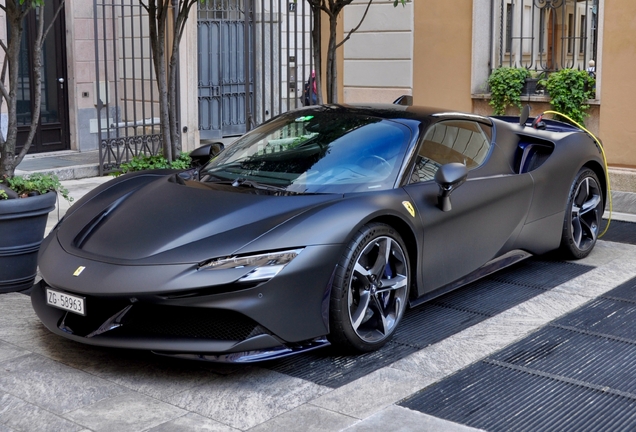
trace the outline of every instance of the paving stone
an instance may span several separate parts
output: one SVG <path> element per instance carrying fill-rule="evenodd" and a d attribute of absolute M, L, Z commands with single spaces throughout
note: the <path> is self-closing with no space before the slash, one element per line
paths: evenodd
<path fill-rule="evenodd" d="M 34 354 L 24 356 L 0 362 L 0 390 L 7 392 L 55 413 L 60 414 L 129 391 L 123 387 Z"/>
<path fill-rule="evenodd" d="M 79 425 L 23 400 L 7 393 L 0 391 L 0 432 L 12 430 L 17 430 L 34 432 L 73 431 L 79 431 L 84 428 Z"/>
<path fill-rule="evenodd" d="M 248 429 L 305 403 L 329 391 L 329 388 L 275 372 L 254 368 L 214 380 L 209 383 L 170 397 L 165 401 L 239 429 Z"/>
<path fill-rule="evenodd" d="M 319 432 L 334 432 L 342 430 L 358 421 L 357 419 L 310 404 L 306 404 L 278 416 L 249 430 L 249 432 L 288 431 Z"/>
<path fill-rule="evenodd" d="M 0 362 L 17 357 L 28 354 L 31 352 L 16 346 L 0 340 Z"/>
<path fill-rule="evenodd" d="M 103 431 L 132 432 L 148 429 L 185 415 L 187 411 L 146 396 L 133 392 L 117 396 L 100 401 L 92 405 L 83 407 L 65 414 L 66 417 L 94 431 Z"/>
<path fill-rule="evenodd" d="M 422 432 L 476 432 L 480 430 L 424 414 L 419 412 L 396 406 L 391 406 L 356 424 L 346 429 L 347 432 L 375 432 L 388 429 L 392 432 L 411 432 L 415 431 Z"/>
<path fill-rule="evenodd" d="M 42 335 L 46 333 L 50 333 L 40 322 L 32 308 L 30 297 L 19 293 L 10 293 L 6 294 L 0 294 L 0 340 L 19 346 L 26 340 Z"/>
<path fill-rule="evenodd" d="M 200 368 L 198 363 L 164 358 L 154 355 L 152 357 L 127 355 L 122 358 L 111 359 L 111 361 L 92 365 L 88 369 L 91 373 L 135 391 L 142 393 L 149 396 L 164 400 L 172 395 L 183 392 L 209 382 L 219 377 L 217 374 Z"/>
<path fill-rule="evenodd" d="M 353 382 L 328 393 L 312 401 L 311 404 L 356 418 L 362 419 L 392 404 L 430 384 L 431 380 L 419 375 L 391 368 L 383 368 Z"/>
<path fill-rule="evenodd" d="M 190 413 L 183 416 L 149 429 L 148 432 L 189 432 L 193 431 L 202 432 L 236 432 L 239 430 L 199 415 L 195 413 Z"/>

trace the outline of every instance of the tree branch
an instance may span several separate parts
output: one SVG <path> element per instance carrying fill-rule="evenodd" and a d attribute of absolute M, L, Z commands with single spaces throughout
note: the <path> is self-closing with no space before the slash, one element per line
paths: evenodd
<path fill-rule="evenodd" d="M 64 6 L 65 0 L 61 0 L 61 1 L 51 21 L 47 27 L 43 34 L 42 43 L 45 41 L 48 34 L 59 14 Z"/>
<path fill-rule="evenodd" d="M 360 21 L 356 27 L 349 31 L 347 35 L 341 42 L 336 44 L 336 49 L 343 45 L 347 40 L 349 40 L 352 34 L 359 29 L 362 23 L 365 19 L 373 0 L 369 0 L 369 1 L 366 8 L 364 13 L 360 20 Z"/>

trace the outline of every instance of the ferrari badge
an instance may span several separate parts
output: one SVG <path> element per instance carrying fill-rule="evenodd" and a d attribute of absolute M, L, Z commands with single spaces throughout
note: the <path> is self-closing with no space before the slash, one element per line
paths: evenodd
<path fill-rule="evenodd" d="M 412 217 L 415 217 L 415 210 L 412 204 L 408 201 L 403 201 L 402 203 L 403 205 Z"/>

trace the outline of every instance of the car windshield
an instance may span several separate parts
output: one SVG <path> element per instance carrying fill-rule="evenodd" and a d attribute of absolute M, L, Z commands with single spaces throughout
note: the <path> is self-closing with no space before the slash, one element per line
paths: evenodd
<path fill-rule="evenodd" d="M 280 116 L 248 133 L 231 145 L 201 170 L 201 182 L 230 182 L 235 186 L 264 187 L 298 193 L 339 193 L 384 190 L 394 187 L 411 135 L 410 129 L 398 122 L 344 110 L 331 110 L 323 109 L 290 113 Z"/>

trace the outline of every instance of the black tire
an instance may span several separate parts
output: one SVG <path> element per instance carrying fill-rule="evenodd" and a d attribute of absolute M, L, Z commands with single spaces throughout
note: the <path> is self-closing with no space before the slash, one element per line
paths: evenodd
<path fill-rule="evenodd" d="M 335 345 L 347 351 L 366 352 L 376 350 L 388 342 L 394 333 L 404 313 L 408 299 L 410 282 L 410 265 L 407 250 L 399 234 L 390 226 L 380 223 L 372 223 L 361 228 L 356 234 L 341 257 L 335 276 L 330 299 L 330 341 Z"/>
<path fill-rule="evenodd" d="M 568 259 L 581 259 L 589 255 L 596 243 L 600 229 L 604 208 L 603 193 L 597 176 L 591 169 L 583 168 L 578 173 L 570 189 L 563 226 L 561 244 L 559 250 L 561 257 Z"/>

